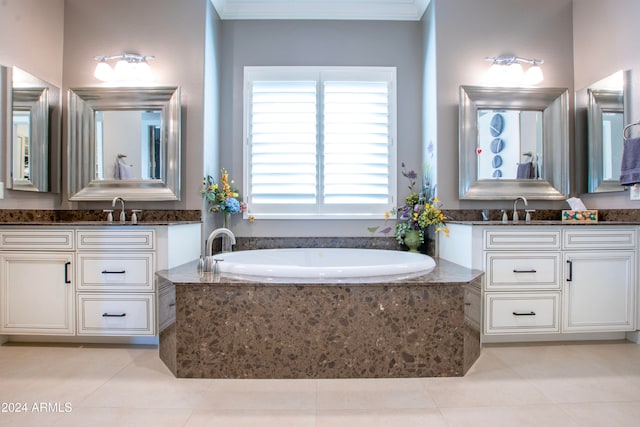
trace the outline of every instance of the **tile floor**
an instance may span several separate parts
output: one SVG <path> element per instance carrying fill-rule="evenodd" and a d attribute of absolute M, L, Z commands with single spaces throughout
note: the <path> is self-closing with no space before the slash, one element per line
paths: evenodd
<path fill-rule="evenodd" d="M 339 426 L 359 427 L 466 426 L 616 426 L 640 426 L 640 345 L 624 342 L 607 343 L 493 346 L 484 348 L 479 360 L 464 378 L 334 380 L 215 380 L 175 379 L 158 358 L 156 348 L 28 346 L 8 345 L 0 347 L 0 426 L 109 426 L 187 426 L 316 427 Z M 26 408 L 26 413 L 6 413 L 17 408 Z"/>

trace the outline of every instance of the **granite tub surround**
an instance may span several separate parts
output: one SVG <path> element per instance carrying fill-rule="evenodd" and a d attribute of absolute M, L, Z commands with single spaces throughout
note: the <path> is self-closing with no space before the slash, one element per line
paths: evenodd
<path fill-rule="evenodd" d="M 0 209 L 0 225 L 10 225 L 14 224 L 25 225 L 32 225 L 77 224 L 103 222 L 107 225 L 106 216 L 102 209 L 96 210 L 43 210 L 21 209 Z M 142 215 L 142 219 L 138 221 L 141 225 L 158 225 L 178 223 L 201 222 L 202 211 L 198 210 L 143 210 Z M 131 210 L 125 210 L 127 218 L 131 219 Z M 104 209 L 112 209 L 109 203 Z M 112 224 L 120 224 L 117 220 Z M 115 212 L 118 209 L 113 208 Z"/>
<path fill-rule="evenodd" d="M 275 284 L 245 283 L 215 276 L 211 273 L 198 274 L 195 262 L 158 273 L 161 286 L 169 286 L 175 299 L 168 313 L 159 312 L 159 317 L 172 316 L 172 320 L 160 333 L 159 356 L 177 377 L 194 378 L 353 378 L 463 376 L 480 354 L 480 292 L 482 273 L 438 259 L 436 269 L 422 277 L 394 283 L 358 284 Z"/>
<path fill-rule="evenodd" d="M 281 248 L 346 248 L 369 249 L 402 250 L 408 249 L 396 241 L 395 236 L 388 236 L 386 237 L 378 236 L 376 237 L 254 237 L 248 238 L 240 237 L 236 237 L 236 244 L 234 250 L 276 249 Z M 431 256 L 435 255 L 435 239 L 425 239 L 425 243 L 419 248 L 421 252 Z M 219 250 L 219 247 L 214 247 L 215 250 Z"/>

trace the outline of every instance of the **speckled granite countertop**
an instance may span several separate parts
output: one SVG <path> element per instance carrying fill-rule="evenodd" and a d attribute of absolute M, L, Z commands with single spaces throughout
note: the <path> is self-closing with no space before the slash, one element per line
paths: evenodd
<path fill-rule="evenodd" d="M 0 222 L 0 227 L 5 226 L 49 226 L 68 227 L 89 226 L 93 227 L 100 226 L 111 227 L 120 226 L 118 227 L 127 226 L 137 227 L 150 226 L 167 226 L 187 224 L 193 224 L 200 223 L 200 221 L 146 221 L 133 224 L 129 221 L 122 223 L 116 221 L 112 222 L 102 221 L 83 221 L 58 221 L 54 222 L 38 221 L 21 222 L 15 221 Z"/>
<path fill-rule="evenodd" d="M 22 209 L 0 209 L 0 226 L 117 226 L 159 226 L 201 223 L 201 210 L 142 210 L 137 224 L 133 224 L 129 221 L 122 223 L 115 221 L 111 223 L 106 221 L 106 213 L 102 210 L 44 210 Z M 130 219 L 132 214 L 131 210 L 125 210 L 127 219 Z M 119 213 L 120 209 L 114 209 L 114 212 Z"/>
<path fill-rule="evenodd" d="M 422 276 L 394 281 L 390 281 L 378 283 L 313 283 L 307 284 L 275 283 L 252 282 L 236 280 L 227 278 L 222 275 L 218 282 L 212 273 L 198 273 L 197 268 L 198 261 L 194 261 L 168 270 L 162 270 L 156 273 L 161 278 L 169 281 L 176 285 L 190 285 L 197 284 L 218 286 L 222 284 L 226 285 L 249 286 L 253 285 L 258 286 L 266 285 L 267 286 L 321 286 L 342 285 L 357 286 L 361 285 L 370 286 L 386 286 L 392 283 L 415 284 L 422 284 L 426 285 L 433 284 L 461 283 L 470 282 L 481 276 L 483 272 L 476 270 L 471 270 L 454 263 L 441 259 L 436 258 L 436 267 L 430 272 Z"/>
<path fill-rule="evenodd" d="M 640 225 L 640 220 L 612 221 L 584 222 L 565 222 L 557 220 L 535 220 L 528 222 L 522 220 L 517 222 L 509 221 L 505 223 L 501 221 L 477 221 L 479 220 L 464 221 L 448 220 L 446 224 L 458 224 L 484 226 L 561 226 L 609 226 Z"/>

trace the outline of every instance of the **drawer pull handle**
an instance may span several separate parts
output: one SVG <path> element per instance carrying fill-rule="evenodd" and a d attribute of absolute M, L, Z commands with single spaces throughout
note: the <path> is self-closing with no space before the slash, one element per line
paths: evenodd
<path fill-rule="evenodd" d="M 538 272 L 534 269 L 524 270 L 515 269 L 514 268 L 513 273 L 536 273 Z"/>
<path fill-rule="evenodd" d="M 118 314 L 113 314 L 105 313 L 101 316 L 104 317 L 125 317 L 126 315 L 126 313 Z"/>
<path fill-rule="evenodd" d="M 512 314 L 515 316 L 535 316 L 536 314 L 536 313 L 532 311 L 530 312 L 513 312 Z"/>
<path fill-rule="evenodd" d="M 171 303 L 167 306 L 171 307 L 175 307 L 176 305 L 176 303 Z"/>
<path fill-rule="evenodd" d="M 126 270 L 113 271 L 105 270 L 104 270 L 100 273 L 105 274 L 125 274 L 126 272 Z"/>
<path fill-rule="evenodd" d="M 71 282 L 70 278 L 69 277 L 69 267 L 71 264 L 71 262 L 66 262 L 64 265 L 64 283 L 66 284 L 70 284 Z"/>
<path fill-rule="evenodd" d="M 566 263 L 568 264 L 569 268 L 568 276 L 566 279 L 567 282 L 571 282 L 572 281 L 573 271 L 573 265 L 572 260 L 567 260 Z"/>

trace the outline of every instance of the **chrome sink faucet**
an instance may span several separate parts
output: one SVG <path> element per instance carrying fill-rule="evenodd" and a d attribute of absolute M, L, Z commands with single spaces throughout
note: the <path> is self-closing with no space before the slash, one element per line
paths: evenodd
<path fill-rule="evenodd" d="M 121 202 L 122 210 L 119 217 L 119 221 L 123 224 L 126 220 L 124 199 L 121 197 L 115 197 L 112 202 L 112 207 L 115 207 L 118 201 L 120 201 Z"/>
<path fill-rule="evenodd" d="M 513 210 L 513 217 L 512 215 L 513 222 L 518 222 L 519 218 L 517 210 L 517 204 L 520 199 L 524 202 L 524 206 L 527 207 L 528 203 L 526 198 L 522 196 L 518 196 L 514 201 Z"/>
<path fill-rule="evenodd" d="M 205 249 L 205 256 L 213 256 L 213 243 L 216 238 L 220 236 L 222 237 L 222 241 L 221 252 L 232 252 L 232 246 L 236 244 L 236 240 L 234 235 L 230 229 L 224 228 L 220 228 L 213 230 L 206 240 Z"/>

